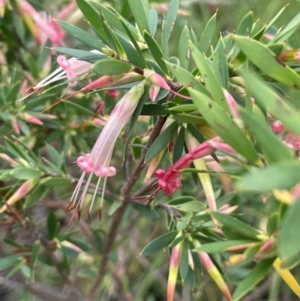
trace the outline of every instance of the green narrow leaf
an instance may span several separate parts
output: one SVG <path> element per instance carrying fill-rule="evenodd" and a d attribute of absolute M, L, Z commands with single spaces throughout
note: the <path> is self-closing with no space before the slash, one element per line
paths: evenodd
<path fill-rule="evenodd" d="M 124 23 L 122 19 L 120 19 L 125 30 L 127 34 L 130 39 L 130 40 L 134 46 L 135 49 L 139 57 L 139 61 L 140 61 L 144 64 L 140 67 L 145 68 L 149 67 L 144 57 L 140 48 L 137 43 L 137 42 L 132 33 L 130 29 L 131 28 L 128 28 L 125 22 Z"/>
<path fill-rule="evenodd" d="M 177 137 L 174 147 L 173 154 L 173 163 L 174 163 L 179 160 L 182 155 L 184 147 L 185 139 L 185 127 L 183 126 L 181 126 L 180 130 Z"/>
<path fill-rule="evenodd" d="M 179 46 L 178 48 L 180 64 L 183 68 L 187 69 L 188 65 L 189 67 L 190 59 L 190 53 L 189 42 L 191 38 L 190 33 L 190 32 L 187 25 L 185 25 L 182 31 L 179 41 Z"/>
<path fill-rule="evenodd" d="M 40 242 L 38 241 L 36 241 L 33 245 L 31 258 L 30 263 L 30 280 L 33 284 L 34 280 L 34 272 L 36 264 L 38 259 L 40 248 Z"/>
<path fill-rule="evenodd" d="M 236 246 L 242 245 L 250 243 L 254 243 L 256 241 L 248 240 L 226 240 L 228 241 L 223 241 L 208 243 L 201 245 L 202 246 L 196 249 L 198 251 L 202 251 L 208 253 L 224 253 L 225 250 L 226 252 L 226 249 L 231 247 Z"/>
<path fill-rule="evenodd" d="M 276 57 L 266 46 L 259 42 L 255 40 L 246 37 L 240 36 L 234 36 L 234 40 L 238 46 L 252 63 L 266 74 L 276 80 L 291 87 L 298 89 L 300 88 L 300 78 L 298 74 L 289 67 L 285 65 L 278 61 Z"/>
<path fill-rule="evenodd" d="M 14 169 L 13 169 L 11 173 L 10 173 L 14 178 L 22 180 L 36 179 L 41 177 L 43 174 L 41 171 L 36 169 L 23 167 L 18 167 Z"/>
<path fill-rule="evenodd" d="M 271 27 L 280 16 L 286 8 L 288 5 L 288 4 L 282 8 L 273 18 L 270 22 L 269 21 L 265 29 L 265 33 L 270 27 L 271 29 Z"/>
<path fill-rule="evenodd" d="M 64 30 L 71 36 L 81 42 L 85 45 L 92 49 L 96 49 L 101 51 L 101 49 L 106 45 L 98 39 L 98 38 L 91 35 L 85 31 L 79 28 L 72 24 L 63 21 L 57 20 L 57 21 Z"/>
<path fill-rule="evenodd" d="M 152 37 L 155 35 L 157 29 L 158 19 L 158 14 L 155 8 L 151 7 L 149 10 L 149 16 L 148 20 L 150 33 Z"/>
<path fill-rule="evenodd" d="M 292 131 L 299 135 L 300 135 L 300 117 L 296 109 L 292 107 L 284 101 L 270 88 L 264 83 L 262 79 L 250 73 L 243 72 L 241 73 L 245 79 L 253 94 L 255 99 L 262 108 L 266 108 L 271 115 L 275 118 L 281 120 L 284 125 Z"/>
<path fill-rule="evenodd" d="M 102 14 L 107 22 L 112 28 L 113 29 L 117 29 L 118 31 L 125 32 L 124 27 L 120 19 L 125 23 L 128 28 L 130 28 L 132 34 L 135 38 L 136 40 L 140 40 L 140 37 L 138 33 L 136 28 L 129 22 L 125 19 L 116 11 L 110 6 L 111 7 L 106 7 L 106 6 L 99 4 L 101 3 L 92 2 L 92 5 L 95 5 L 98 9 L 99 7 Z"/>
<path fill-rule="evenodd" d="M 273 258 L 271 259 L 267 259 L 257 264 L 249 273 L 238 285 L 236 289 L 233 294 L 233 300 L 236 301 L 240 300 L 249 292 L 261 281 L 265 278 L 268 271 L 271 267 L 273 263 L 274 259 Z"/>
<path fill-rule="evenodd" d="M 14 153 L 15 157 L 19 157 L 23 159 L 27 162 L 34 163 L 32 159 L 25 153 L 27 152 L 22 151 L 17 145 L 17 143 L 15 143 L 7 137 L 5 135 L 5 140 L 8 146 L 7 148 L 11 148 L 12 149 L 8 151 Z"/>
<path fill-rule="evenodd" d="M 183 123 L 192 124 L 196 124 L 200 125 L 203 124 L 207 124 L 206 120 L 202 117 L 195 115 L 184 113 L 180 113 L 172 115 L 172 118 L 177 121 Z"/>
<path fill-rule="evenodd" d="M 85 0 L 76 0 L 78 7 L 81 11 L 85 17 L 95 29 L 104 40 L 105 43 L 108 43 L 108 38 L 104 29 L 103 26 L 100 14 L 97 11 L 90 3 Z"/>
<path fill-rule="evenodd" d="M 300 207 L 300 198 L 299 198 L 291 205 L 290 205 L 285 214 L 282 223 L 281 229 L 279 235 L 278 245 L 280 257 L 282 260 L 286 260 L 296 255 L 300 252 L 300 241 L 299 237 L 300 221 L 299 217 Z"/>
<path fill-rule="evenodd" d="M 229 228 L 234 232 L 240 233 L 244 236 L 257 239 L 257 238 L 260 234 L 260 232 L 256 229 L 237 219 L 231 216 L 217 212 L 212 212 L 211 210 L 210 214 L 225 226 Z"/>
<path fill-rule="evenodd" d="M 242 131 L 225 111 L 216 103 L 208 97 L 202 93 L 193 89 L 188 88 L 188 90 L 193 99 L 193 100 L 197 107 L 200 112 L 210 125 L 213 129 L 225 142 L 229 144 L 238 152 L 244 157 L 251 162 L 258 162 L 259 158 L 252 144 L 247 138 Z"/>
<path fill-rule="evenodd" d="M 187 240 L 185 238 L 182 242 L 181 248 L 180 263 L 179 268 L 182 281 L 184 282 L 187 276 L 189 267 L 189 253 L 188 255 L 189 249 L 189 244 Z"/>
<path fill-rule="evenodd" d="M 60 154 L 52 145 L 48 144 L 47 144 L 46 145 L 47 152 L 52 161 L 59 170 L 64 162 L 62 154 Z"/>
<path fill-rule="evenodd" d="M 110 27 L 106 20 L 103 21 L 103 26 L 110 41 L 110 44 L 114 46 L 111 47 L 117 52 L 118 56 L 119 57 L 124 58 L 125 56 L 125 52 L 122 46 L 122 45 L 118 39 L 116 35 Z"/>
<path fill-rule="evenodd" d="M 43 179 L 39 182 L 42 184 L 49 187 L 53 187 L 60 186 L 69 185 L 74 181 L 70 178 L 60 177 L 48 177 Z"/>
<path fill-rule="evenodd" d="M 256 140 L 260 145 L 263 149 L 266 156 L 266 158 L 269 163 L 272 162 L 284 161 L 294 159 L 291 150 L 282 142 L 280 140 L 272 131 L 269 125 L 265 122 L 259 120 L 244 110 L 240 108 L 239 112 L 246 125 L 250 130 L 254 136 Z"/>
<path fill-rule="evenodd" d="M 226 50 L 224 47 L 223 41 L 225 41 L 221 38 L 220 38 L 217 51 L 214 56 L 214 62 L 216 62 L 215 66 L 219 72 L 220 76 L 220 81 L 224 89 L 225 88 L 227 91 L 229 88 L 229 70 L 227 54 Z M 215 59 L 218 53 L 218 60 L 215 60 Z"/>
<path fill-rule="evenodd" d="M 274 189 L 287 189 L 291 188 L 295 185 L 300 182 L 300 163 L 296 161 L 286 161 L 277 163 L 263 169 L 256 169 L 248 174 L 242 176 L 236 185 L 236 189 L 241 191 L 244 190 L 251 190 L 257 192 L 269 192 Z"/>
<path fill-rule="evenodd" d="M 239 25 L 238 24 L 237 33 L 239 35 L 246 36 L 250 36 L 252 30 L 253 22 L 253 12 L 251 11 L 245 15 Z"/>
<path fill-rule="evenodd" d="M 179 0 L 172 0 L 169 5 L 165 18 L 162 25 L 162 34 L 161 39 L 162 51 L 164 55 L 164 57 L 168 58 L 169 56 L 169 47 L 168 43 L 174 24 L 177 16 L 177 12 L 179 7 Z"/>
<path fill-rule="evenodd" d="M 173 64 L 170 63 L 166 61 L 167 66 L 181 84 L 185 87 L 192 87 L 197 90 L 208 96 L 210 96 L 210 95 L 209 91 L 205 88 L 205 86 L 200 83 L 192 74 L 185 69 L 177 65 Z"/>
<path fill-rule="evenodd" d="M 120 35 L 117 32 L 116 35 L 118 38 L 126 54 L 128 61 L 134 65 L 141 68 L 145 68 L 146 64 L 146 62 L 142 55 L 140 50 L 137 51 L 135 47 L 126 40 Z"/>
<path fill-rule="evenodd" d="M 175 238 L 178 232 L 177 230 L 173 230 L 175 231 L 171 231 L 155 239 L 146 245 L 141 252 L 141 256 L 148 256 L 162 249 L 163 248 L 168 246 Z"/>
<path fill-rule="evenodd" d="M 300 21 L 300 13 L 299 13 L 285 26 L 283 30 L 276 34 L 272 42 L 283 42 L 287 40 L 297 29 L 299 27 Z"/>
<path fill-rule="evenodd" d="M 203 56 L 194 45 L 190 42 L 189 44 L 191 48 L 191 52 L 194 60 L 198 68 L 205 83 L 206 88 L 208 89 L 211 94 L 213 98 L 225 111 L 229 111 L 228 108 L 222 89 L 218 80 L 215 74 L 208 63 Z"/>
<path fill-rule="evenodd" d="M 206 53 L 206 52 L 212 44 L 212 40 L 214 33 L 216 25 L 216 18 L 217 14 L 215 13 L 210 19 L 206 25 L 206 26 L 202 34 L 201 38 L 199 42 L 198 48 L 201 54 L 202 53 Z"/>
<path fill-rule="evenodd" d="M 73 57 L 84 60 L 93 61 L 99 60 L 105 58 L 107 58 L 107 55 L 98 53 L 94 53 L 90 51 L 87 51 L 69 48 L 59 47 L 54 47 L 54 50 L 60 53 L 68 55 L 72 57 Z"/>
<path fill-rule="evenodd" d="M 14 103 L 17 99 L 17 97 L 19 93 L 20 87 L 22 83 L 23 82 L 19 82 L 12 86 L 12 87 L 9 92 L 5 101 L 14 105 Z"/>
<path fill-rule="evenodd" d="M 157 137 L 148 150 L 145 158 L 145 162 L 148 162 L 161 152 L 167 145 L 171 139 L 178 127 L 178 123 L 176 122 L 174 122 L 170 125 Z"/>
<path fill-rule="evenodd" d="M 163 54 L 161 50 L 156 41 L 152 38 L 148 32 L 144 31 L 144 37 L 149 49 L 153 56 L 155 60 L 162 70 L 166 76 L 169 76 L 169 72 L 165 62 L 163 58 Z"/>
<path fill-rule="evenodd" d="M 146 0 L 128 0 L 128 3 L 130 7 L 132 13 L 137 24 L 142 34 L 145 29 L 148 33 L 149 32 L 148 19 L 148 1 Z"/>
<path fill-rule="evenodd" d="M 104 59 L 97 62 L 92 66 L 92 70 L 99 76 L 104 75 L 116 75 L 129 72 L 132 71 L 133 67 L 129 64 L 125 62 L 116 60 L 114 59 Z"/>
<path fill-rule="evenodd" d="M 49 240 L 51 240 L 55 238 L 57 236 L 59 227 L 59 222 L 54 212 L 50 212 L 47 219 L 47 228 L 48 236 Z"/>
<path fill-rule="evenodd" d="M 32 206 L 37 202 L 43 200 L 45 196 L 49 193 L 50 189 L 44 189 L 46 188 L 40 185 L 39 185 L 32 191 L 31 191 L 29 195 L 26 199 L 24 205 L 24 209 L 28 208 Z"/>
<path fill-rule="evenodd" d="M 142 148 L 145 146 L 142 143 L 142 139 L 138 136 L 136 136 L 132 139 L 131 144 L 131 150 L 133 157 L 134 161 L 136 162 L 140 157 L 142 153 Z"/>

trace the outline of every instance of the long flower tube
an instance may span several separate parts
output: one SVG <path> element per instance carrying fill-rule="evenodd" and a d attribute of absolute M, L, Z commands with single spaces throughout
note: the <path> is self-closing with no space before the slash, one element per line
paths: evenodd
<path fill-rule="evenodd" d="M 69 204 L 66 211 L 69 211 L 75 209 L 72 219 L 77 210 L 78 216 L 80 219 L 83 203 L 93 176 L 99 177 L 98 179 L 89 210 L 88 211 L 88 217 L 90 221 L 90 213 L 94 203 L 102 177 L 104 179 L 99 212 L 99 217 L 101 220 L 102 210 L 102 206 L 104 195 L 107 178 L 116 175 L 117 172 L 115 167 L 110 165 L 111 158 L 116 141 L 121 131 L 127 123 L 135 110 L 140 99 L 144 92 L 145 81 L 132 87 L 115 106 L 105 126 L 99 136 L 91 152 L 79 157 L 76 162 L 78 166 L 82 171 L 82 174 L 73 193 Z M 89 175 L 85 183 L 85 187 L 80 195 L 81 187 L 87 174 Z"/>

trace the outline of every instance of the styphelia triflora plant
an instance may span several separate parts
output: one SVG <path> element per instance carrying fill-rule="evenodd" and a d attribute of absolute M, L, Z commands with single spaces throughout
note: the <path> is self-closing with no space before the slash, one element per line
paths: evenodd
<path fill-rule="evenodd" d="M 71 258 L 65 261 L 66 268 L 60 269 L 58 264 L 59 252 L 66 258 L 76 252 L 89 262 L 101 259 L 98 273 L 83 273 L 92 283 L 88 289 L 78 286 L 79 293 L 93 300 L 104 298 L 111 301 L 105 291 L 107 284 L 103 279 L 112 260 L 124 270 L 124 263 L 112 255 L 124 252 L 124 241 L 117 235 L 134 223 L 139 225 L 138 229 L 145 227 L 136 213 L 167 220 L 167 232 L 151 241 L 153 225 L 144 230 L 147 245 L 141 250 L 140 242 L 127 250 L 136 257 L 136 249 L 144 258 L 164 249 L 170 251 L 169 273 L 159 277 L 168 278 L 163 295 L 166 300 L 183 299 L 187 290 L 175 289 L 186 284 L 193 290 L 188 299 L 205 300 L 203 286 L 215 292 L 214 300 L 241 300 L 263 281 L 272 296 L 276 295 L 275 288 L 278 274 L 299 298 L 300 287 L 294 275 L 298 274 L 300 245 L 299 241 L 300 119 L 298 111 L 300 82 L 299 69 L 299 46 L 295 39 L 300 21 L 299 15 L 277 31 L 275 25 L 284 8 L 267 25 L 253 21 L 253 12 L 248 13 L 242 20 L 235 34 L 218 35 L 217 14 L 212 15 L 204 29 L 192 28 L 187 25 L 180 29 L 178 52 L 170 47 L 170 38 L 180 5 L 179 0 L 171 0 L 163 18 L 154 7 L 149 9 L 147 1 L 127 1 L 135 23 L 131 23 L 114 8 L 94 1 L 80 0 L 70 2 L 58 19 L 63 19 L 78 6 L 92 30 L 84 30 L 66 22 L 42 16 L 27 0 L 17 0 L 13 11 L 21 16 L 38 44 L 44 46 L 49 39 L 56 62 L 49 72 L 49 60 L 41 73 L 48 72 L 48 76 L 23 72 L 22 84 L 12 84 L 13 77 L 3 76 L 1 87 L 1 117 L 4 125 L 11 124 L 17 137 L 5 137 L 5 146 L 1 146 L 0 158 L 3 162 L 0 180 L 11 184 L 13 179 L 19 180 L 9 189 L 4 189 L 0 211 L 3 222 L 19 223 L 30 230 L 35 222 L 26 209 L 43 203 L 43 198 L 58 198 L 68 201 L 52 202 L 50 208 L 63 208 L 68 216 L 67 226 L 78 223 L 89 239 L 89 244 L 68 228 L 60 227 L 56 215 L 64 216 L 56 210 L 48 215 L 48 241 L 38 234 L 38 243 L 24 247 L 7 240 L 20 254 L 21 261 L 9 256 L 2 266 L 30 270 L 26 275 L 32 280 L 38 258 L 44 256 L 40 243 L 51 255 L 50 260 L 60 274 L 68 277 L 67 285 L 80 282 L 75 274 L 68 278 Z M 99 215 L 102 225 L 113 215 L 107 234 L 100 237 L 94 205 L 99 200 Z M 117 273 L 116 268 L 112 273 L 120 290 L 124 294 L 123 278 L 131 276 Z M 128 300 L 133 300 L 135 292 L 142 301 L 147 299 L 147 293 L 132 286 Z M 74 48 L 64 48 L 67 34 L 84 45 Z M 77 163 L 71 177 L 65 161 Z M 104 200 L 111 201 L 109 210 L 102 209 Z M 162 264 L 159 256 L 154 256 L 155 264 Z M 104 250 L 99 245 L 101 239 L 106 239 Z M 74 182 L 76 187 L 70 194 L 68 189 Z M 90 244 L 98 248 L 92 256 Z M 182 9 L 180 19 L 185 18 L 186 11 Z M 276 278 L 270 285 L 271 274 Z M 87 210 L 87 218 L 80 213 Z M 29 70 L 40 70 L 35 65 Z M 82 176 L 76 178 L 79 168 Z"/>

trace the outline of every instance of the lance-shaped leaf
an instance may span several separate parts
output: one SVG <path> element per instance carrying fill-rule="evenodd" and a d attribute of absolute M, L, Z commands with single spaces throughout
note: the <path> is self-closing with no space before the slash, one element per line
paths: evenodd
<path fill-rule="evenodd" d="M 236 301 L 240 300 L 249 292 L 261 281 L 265 278 L 268 271 L 271 267 L 273 263 L 274 259 L 267 259 L 257 264 L 249 273 L 239 284 L 233 294 L 233 300 Z"/>
<path fill-rule="evenodd" d="M 154 36 L 156 32 L 158 23 L 158 14 L 155 8 L 154 9 L 153 7 L 149 9 L 149 16 L 148 18 L 149 28 L 151 36 Z"/>
<path fill-rule="evenodd" d="M 178 123 L 176 122 L 174 122 L 164 130 L 156 139 L 152 144 L 148 150 L 145 158 L 145 162 L 148 162 L 162 151 L 167 145 L 171 139 L 178 127 Z"/>
<path fill-rule="evenodd" d="M 147 68 L 148 65 L 136 40 L 131 30 L 121 18 L 120 19 L 120 20 L 127 34 L 130 39 L 130 40 L 134 46 L 135 49 L 139 58 L 138 58 L 141 63 L 142 63 L 141 68 Z M 126 52 L 126 49 L 125 50 Z"/>
<path fill-rule="evenodd" d="M 149 48 L 149 49 L 153 56 L 155 60 L 162 70 L 167 77 L 169 74 L 169 72 L 165 62 L 163 58 L 163 54 L 160 48 L 155 40 L 151 36 L 148 32 L 144 31 L 144 35 L 145 41 L 147 44 Z"/>
<path fill-rule="evenodd" d="M 60 25 L 68 34 L 84 44 L 85 45 L 92 49 L 97 49 L 101 51 L 101 49 L 106 45 L 102 42 L 97 38 L 96 37 L 89 34 L 85 31 L 79 28 L 72 24 L 63 21 L 57 20 L 57 21 Z"/>
<path fill-rule="evenodd" d="M 143 256 L 147 256 L 152 254 L 162 249 L 163 248 L 168 246 L 174 239 L 178 233 L 178 231 L 176 230 L 167 233 L 155 239 L 146 245 L 141 252 L 142 257 Z"/>
<path fill-rule="evenodd" d="M 255 138 L 260 145 L 263 149 L 267 160 L 270 164 L 270 162 L 282 161 L 291 160 L 293 159 L 292 153 L 284 143 L 280 141 L 280 140 L 272 131 L 270 127 L 267 123 L 257 119 L 244 110 L 240 109 L 239 111 L 241 116 L 245 123 L 253 134 Z"/>
<path fill-rule="evenodd" d="M 177 15 L 177 13 L 179 5 L 179 0 L 172 0 L 169 5 L 167 13 L 162 25 L 162 34 L 161 39 L 162 51 L 164 55 L 164 57 L 168 58 L 169 56 L 169 47 L 168 42 L 174 25 Z"/>
<path fill-rule="evenodd" d="M 223 241 L 208 243 L 201 245 L 199 248 L 195 249 L 198 251 L 202 251 L 208 253 L 224 253 L 224 250 L 225 252 L 227 248 L 248 244 L 255 243 L 255 241 L 251 240 L 225 240 L 227 241 Z"/>
<path fill-rule="evenodd" d="M 203 32 L 199 43 L 198 48 L 201 53 L 205 53 L 208 49 L 212 43 L 212 40 L 214 33 L 216 25 L 216 12 L 210 19 L 207 23 L 205 28 Z"/>
<path fill-rule="evenodd" d="M 135 40 L 139 40 L 142 38 L 141 37 L 138 33 L 136 28 L 130 23 L 121 16 L 111 7 L 109 7 L 109 8 L 105 6 L 100 4 L 101 3 L 92 2 L 92 6 L 93 4 L 98 10 L 100 7 L 100 10 L 108 24 L 114 29 L 116 29 L 122 32 L 125 32 L 124 27 L 122 23 L 123 22 L 125 23 L 128 28 L 130 28 L 132 35 L 137 39 Z"/>
<path fill-rule="evenodd" d="M 246 56 L 255 66 L 261 70 L 267 75 L 276 80 L 291 87 L 299 89 L 300 87 L 300 78 L 298 74 L 289 67 L 279 62 L 273 52 L 269 50 L 269 48 L 257 41 L 246 37 L 240 36 L 234 36 L 234 39 L 239 48 L 243 51 Z"/>
<path fill-rule="evenodd" d="M 269 113 L 275 118 L 281 120 L 284 125 L 289 129 L 299 135 L 300 135 L 300 116 L 296 109 L 292 107 L 288 104 L 282 99 L 269 87 L 264 83 L 262 79 L 250 73 L 241 72 L 252 92 L 256 100 L 262 108 L 266 108 Z"/>
<path fill-rule="evenodd" d="M 103 27 L 102 21 L 99 14 L 95 8 L 88 2 L 85 0 L 76 0 L 76 2 L 79 8 L 82 12 L 85 17 L 95 29 L 103 39 L 106 44 L 108 42 L 108 38 L 104 28 Z"/>
<path fill-rule="evenodd" d="M 300 22 L 300 13 L 299 13 L 285 26 L 283 30 L 276 34 L 273 40 L 275 42 L 282 42 L 286 40 L 296 31 L 299 26 Z"/>
<path fill-rule="evenodd" d="M 300 207 L 300 197 L 293 204 L 289 206 L 283 218 L 281 229 L 278 242 L 279 253 L 282 260 L 285 260 L 295 255 L 300 252 L 300 241 L 299 237 L 300 221 L 299 217 Z"/>
<path fill-rule="evenodd" d="M 179 56 L 180 64 L 183 68 L 187 68 L 189 66 L 190 60 L 190 55 L 189 40 L 191 39 L 190 34 L 190 32 L 187 25 L 185 25 L 182 31 L 179 41 Z"/>
<path fill-rule="evenodd" d="M 174 75 L 181 84 L 185 87 L 192 87 L 197 90 L 208 96 L 210 96 L 210 94 L 209 92 L 204 85 L 199 82 L 192 74 L 185 69 L 177 65 L 170 63 L 166 61 L 166 63 L 169 69 Z"/>
<path fill-rule="evenodd" d="M 92 69 L 96 74 L 100 76 L 103 75 L 116 75 L 129 72 L 130 71 L 132 71 L 133 67 L 129 64 L 125 62 L 112 59 L 104 59 L 99 61 L 93 65 Z"/>
<path fill-rule="evenodd" d="M 257 192 L 269 192 L 274 189 L 282 189 L 291 188 L 299 182 L 300 182 L 300 163 L 296 161 L 284 161 L 272 165 L 263 169 L 256 169 L 240 178 L 236 185 L 236 190 L 251 190 Z"/>
<path fill-rule="evenodd" d="M 135 20 L 142 34 L 145 29 L 148 33 L 149 32 L 148 19 L 148 0 L 128 0 L 128 5 L 129 3 L 130 8 Z"/>
<path fill-rule="evenodd" d="M 254 238 L 256 239 L 261 236 L 260 232 L 256 229 L 239 220 L 238 219 L 228 215 L 217 212 L 210 212 L 210 214 L 220 222 L 220 223 L 229 228 L 234 232 L 239 233 L 245 237 Z"/>
<path fill-rule="evenodd" d="M 197 107 L 200 112 L 214 130 L 224 141 L 230 145 L 245 158 L 252 162 L 258 162 L 258 156 L 252 144 L 246 137 L 242 131 L 225 111 L 216 103 L 211 99 L 202 93 L 193 89 L 188 88 L 188 90 L 193 99 L 193 100 Z"/>
<path fill-rule="evenodd" d="M 208 89 L 216 103 L 226 111 L 228 111 L 228 107 L 220 84 L 217 77 L 209 64 L 204 57 L 198 50 L 190 41 L 189 44 L 191 49 L 191 53 L 194 60 L 198 68 L 205 83 L 206 88 Z"/>

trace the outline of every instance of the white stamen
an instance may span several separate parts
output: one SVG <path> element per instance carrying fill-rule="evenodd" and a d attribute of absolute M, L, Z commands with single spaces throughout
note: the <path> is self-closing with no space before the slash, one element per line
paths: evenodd
<path fill-rule="evenodd" d="M 106 187 L 107 177 L 105 177 L 104 180 L 102 191 L 100 203 L 100 209 L 102 209 L 103 202 L 105 190 Z"/>
<path fill-rule="evenodd" d="M 78 211 L 81 211 L 83 204 L 87 191 L 89 187 L 89 185 L 91 181 L 93 175 L 92 171 L 89 176 L 86 185 L 85 183 L 85 187 L 81 195 L 80 199 L 78 203 L 80 204 L 78 204 L 79 206 Z"/>
<path fill-rule="evenodd" d="M 90 212 L 93 206 L 94 202 L 94 201 L 96 197 L 100 182 L 101 182 L 101 177 L 99 177 L 97 182 L 95 190 L 93 196 L 91 204 L 89 211 Z"/>
<path fill-rule="evenodd" d="M 73 203 L 76 204 L 76 202 L 80 189 L 82 185 L 82 183 L 84 179 L 86 173 L 84 172 L 83 172 L 80 178 L 72 195 L 71 200 L 72 205 Z"/>

